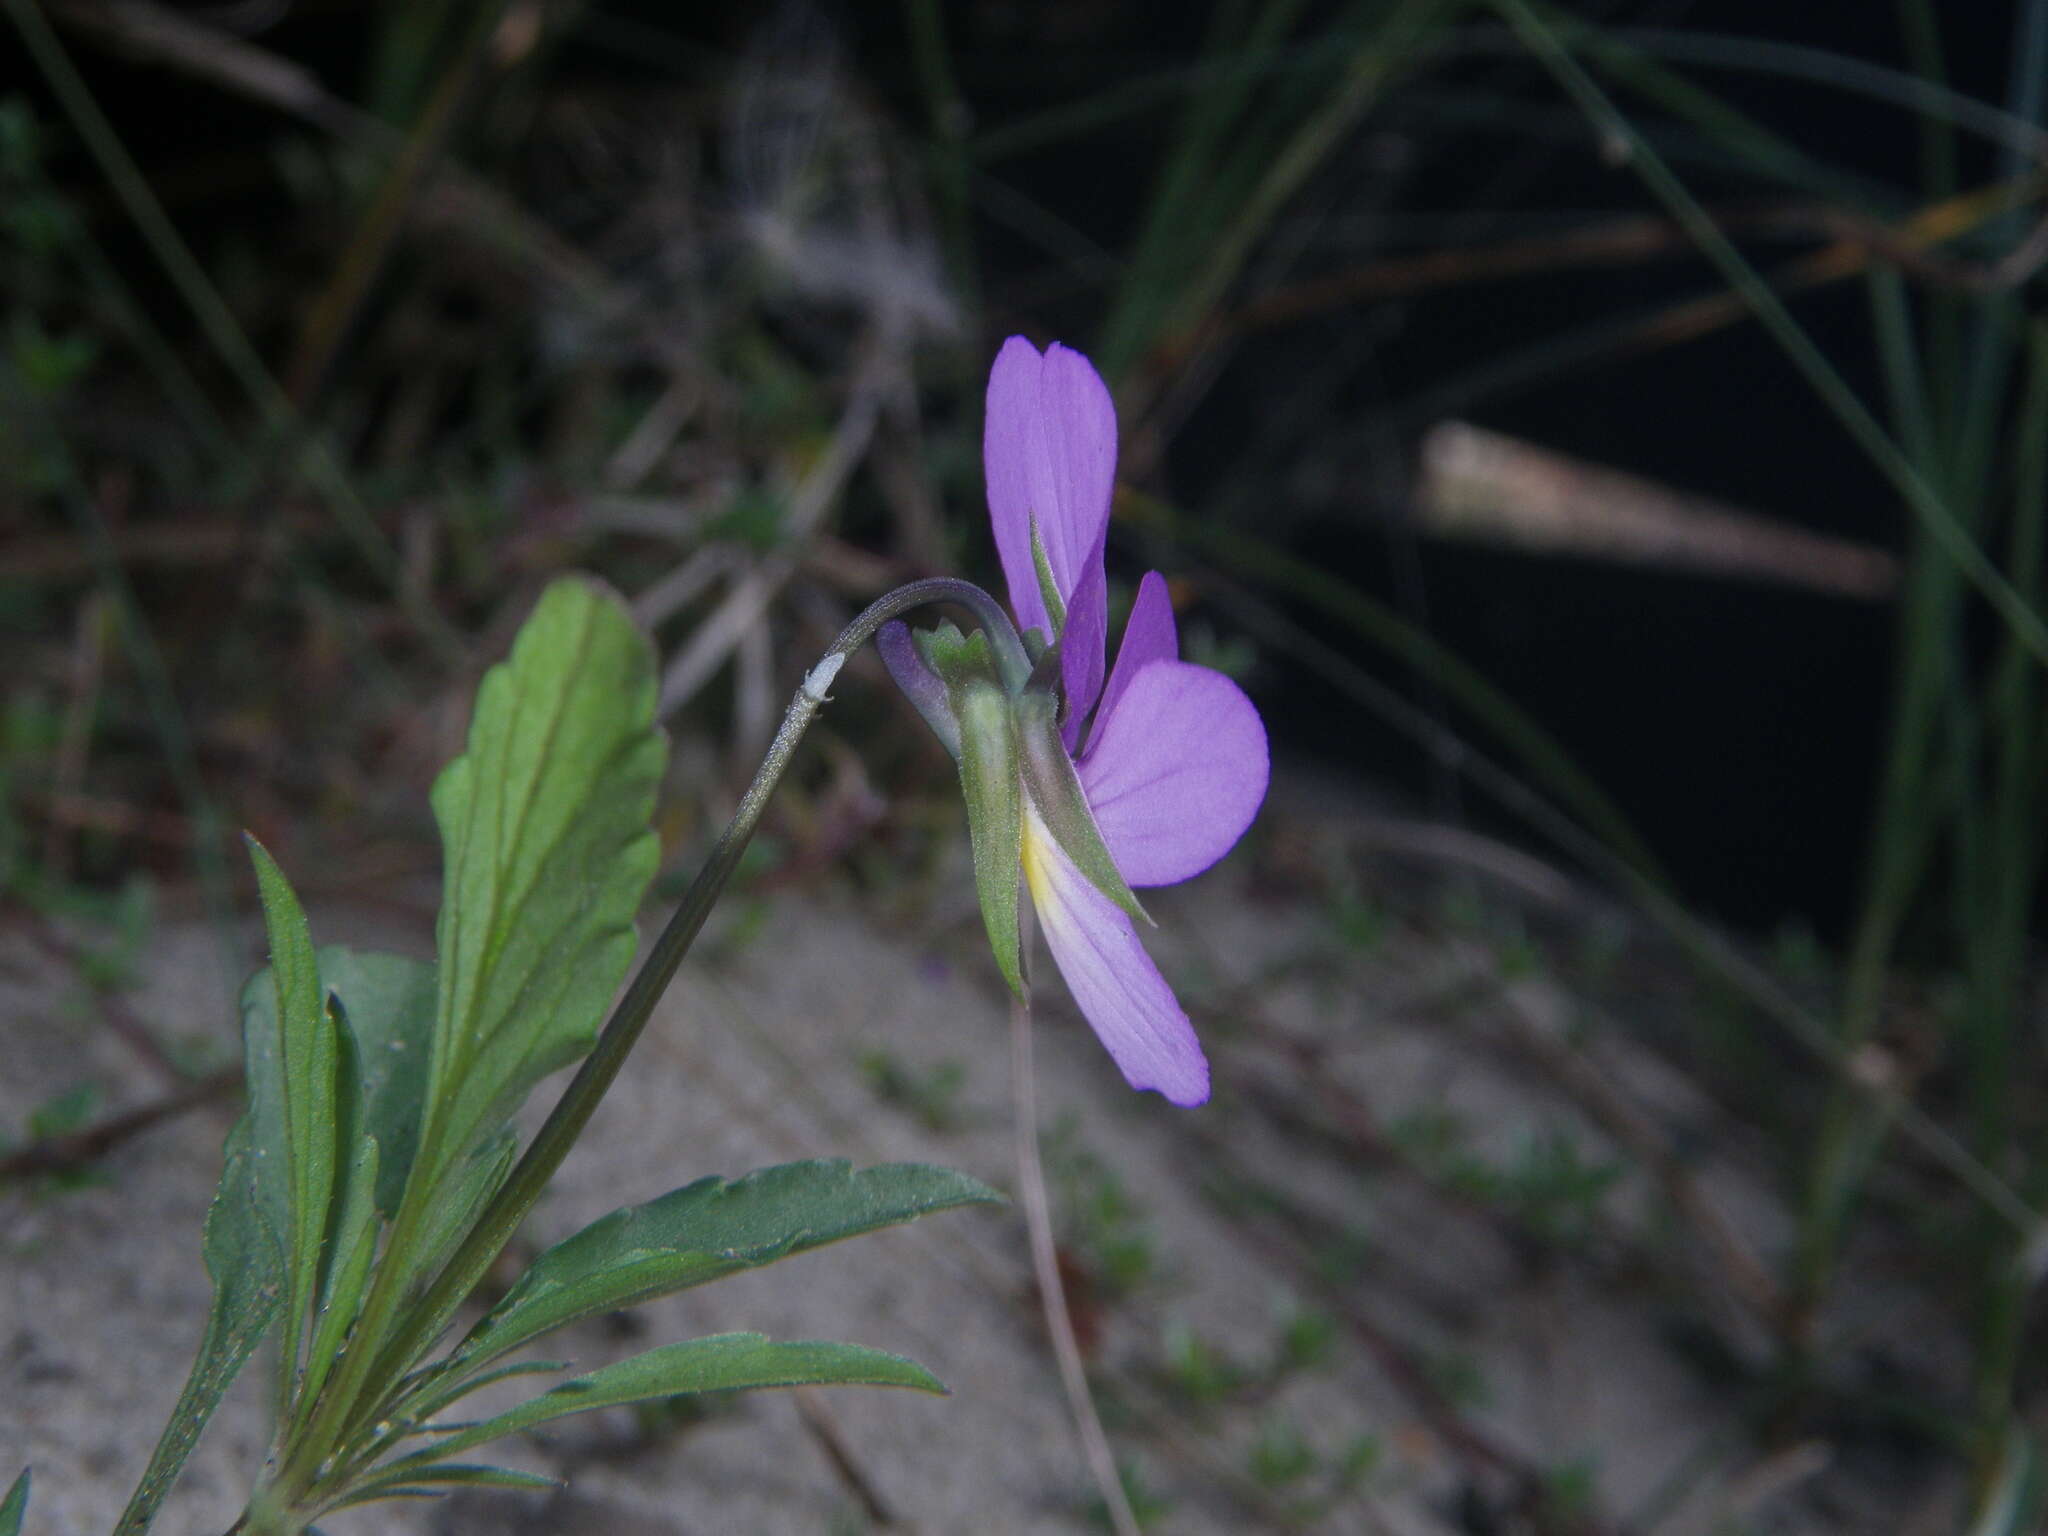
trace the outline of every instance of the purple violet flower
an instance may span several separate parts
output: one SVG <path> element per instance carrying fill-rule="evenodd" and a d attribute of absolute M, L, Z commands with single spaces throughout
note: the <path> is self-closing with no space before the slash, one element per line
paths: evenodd
<path fill-rule="evenodd" d="M 1052 955 L 1081 1011 L 1132 1085 L 1190 1107 L 1208 1099 L 1210 1071 L 1191 1024 L 1137 937 L 1128 888 L 1173 885 L 1209 868 L 1235 845 L 1262 803 L 1270 772 L 1265 732 L 1256 708 L 1232 680 L 1181 659 L 1166 582 L 1156 571 L 1143 578 L 1112 669 L 1105 675 L 1107 608 L 1103 555 L 1115 474 L 1117 428 L 1110 393 L 1085 357 L 1057 343 L 1041 354 L 1023 337 L 1011 337 L 994 362 L 988 387 L 984 450 L 988 497 L 998 550 L 1020 627 L 1059 645 L 1060 720 L 1056 772 L 1034 763 L 1026 698 L 1013 709 L 1020 761 L 1020 868 Z M 884 636 L 883 654 L 908 693 L 930 697 L 937 683 L 900 631 Z M 1090 849 L 1105 849 L 1115 869 L 1084 870 Z M 1078 811 L 1059 791 L 1078 779 Z"/>

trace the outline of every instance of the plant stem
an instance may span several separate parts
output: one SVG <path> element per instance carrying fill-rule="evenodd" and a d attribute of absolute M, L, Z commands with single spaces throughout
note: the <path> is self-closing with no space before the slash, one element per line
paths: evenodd
<path fill-rule="evenodd" d="M 1035 1279 L 1062 1383 L 1084 1452 L 1110 1523 L 1117 1536 L 1140 1536 L 1141 1528 L 1132 1509 L 1092 1397 L 1061 1278 L 1039 1148 L 1035 1099 L 1035 1073 L 1028 987 L 1028 957 L 1032 939 L 1029 913 L 1022 916 L 1026 998 L 1011 998 L 1012 1086 L 1019 1187 L 1024 1207 Z"/>
<path fill-rule="evenodd" d="M 423 1295 L 407 1308 L 370 1364 L 337 1385 L 334 1395 L 319 1406 L 284 1475 L 287 1484 L 305 1478 L 293 1498 L 311 1490 L 305 1469 L 342 1450 L 390 1408 L 388 1387 L 407 1373 L 482 1279 L 538 1199 L 609 1088 L 737 865 L 783 773 L 845 660 L 889 622 L 918 607 L 945 601 L 969 609 L 988 632 L 1006 677 L 1021 681 L 1030 668 L 1022 644 L 1001 605 L 978 586 L 947 578 L 932 578 L 898 588 L 869 606 L 847 626 L 800 686 L 771 745 L 731 819 L 579 1069 L 521 1159 Z"/>

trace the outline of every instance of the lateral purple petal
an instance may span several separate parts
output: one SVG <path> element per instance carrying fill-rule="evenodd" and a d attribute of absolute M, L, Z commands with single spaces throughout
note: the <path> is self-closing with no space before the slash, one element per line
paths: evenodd
<path fill-rule="evenodd" d="M 1234 682 L 1211 669 L 1177 661 L 1152 661 L 1124 682 L 1106 711 L 1078 771 L 1101 834 L 1121 873 L 1133 888 L 1174 884 L 1204 871 L 1229 851 L 1255 816 L 1268 785 L 1269 765 L 1266 734 L 1256 709 Z"/>
<path fill-rule="evenodd" d="M 1034 514 L 1056 589 L 1068 603 L 1091 566 L 1100 562 L 1114 482 L 1117 439 L 1115 412 L 1108 391 L 1085 357 L 1055 342 L 1042 356 L 1021 336 L 1005 342 L 991 370 L 986 402 L 984 465 L 992 523 L 1014 610 L 1022 626 L 1052 633 L 1031 554 L 1031 527 Z"/>
<path fill-rule="evenodd" d="M 1034 811 L 1027 808 L 1024 863 L 1027 883 L 1052 955 L 1078 1007 L 1133 1088 L 1157 1090 L 1176 1105 L 1195 1106 L 1209 1097 L 1209 1069 L 1193 1027 L 1138 939 L 1130 919 L 1088 881 L 1058 847 Z"/>
<path fill-rule="evenodd" d="M 1155 570 L 1142 577 L 1114 664 L 1102 693 L 1099 711 L 1089 737 L 1089 751 L 1101 737 L 1105 721 L 1114 713 L 1118 700 L 1138 671 L 1154 660 L 1178 660 L 1177 632 L 1166 580 Z"/>
<path fill-rule="evenodd" d="M 1107 617 L 1106 574 L 1099 549 L 1067 601 L 1066 627 L 1062 639 L 1061 668 L 1068 713 L 1062 727 L 1063 740 L 1070 754 L 1078 747 L 1082 723 L 1102 690 L 1106 649 Z"/>

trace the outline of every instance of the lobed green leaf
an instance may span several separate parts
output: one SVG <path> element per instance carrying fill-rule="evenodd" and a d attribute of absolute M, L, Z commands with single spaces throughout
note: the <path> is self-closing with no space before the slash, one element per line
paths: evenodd
<path fill-rule="evenodd" d="M 636 948 L 633 920 L 659 857 L 649 822 L 666 749 L 652 722 L 656 692 L 652 649 L 617 595 L 584 578 L 553 582 L 521 629 L 509 658 L 485 675 L 465 750 L 439 777 L 431 796 L 444 847 L 444 894 L 437 934 L 438 1010 L 425 1095 L 429 1118 L 414 1174 L 432 1188 L 447 1169 L 495 1130 L 538 1079 L 585 1053 Z"/>

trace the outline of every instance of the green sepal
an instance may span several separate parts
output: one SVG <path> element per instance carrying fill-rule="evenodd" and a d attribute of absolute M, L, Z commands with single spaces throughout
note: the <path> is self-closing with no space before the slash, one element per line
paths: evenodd
<path fill-rule="evenodd" d="M 1062 851 L 1096 888 L 1136 920 L 1153 924 L 1121 874 L 1099 830 L 1059 731 L 1056 697 L 1049 693 L 1029 689 L 1014 702 L 1013 723 L 1024 787 L 1038 815 Z"/>
<path fill-rule="evenodd" d="M 1041 596 L 1053 630 L 1052 639 L 1056 642 L 1064 630 L 1066 614 L 1065 603 L 1050 568 L 1049 559 L 1042 540 L 1037 518 L 1034 512 L 1030 517 L 1030 533 L 1031 551 L 1035 574 Z"/>
<path fill-rule="evenodd" d="M 968 816 L 977 894 L 994 955 L 1004 979 L 1018 997 L 1023 997 L 1018 891 L 1022 856 L 1022 791 L 1008 694 L 1002 686 L 986 632 L 978 630 L 966 635 L 948 623 L 917 636 L 922 655 L 946 689 L 950 713 L 957 732 L 960 775 Z"/>
<path fill-rule="evenodd" d="M 998 967 L 1015 996 L 1023 998 L 1019 909 L 1019 890 L 1022 866 L 1022 789 L 1010 702 L 998 687 L 976 682 L 957 696 L 955 707 L 961 727 L 961 781 L 968 814 L 977 895 Z"/>
<path fill-rule="evenodd" d="M 1039 696 L 1050 703 L 1052 715 L 1056 724 L 1064 726 L 1069 705 L 1065 695 L 1063 656 L 1060 644 L 1056 641 L 1035 656 L 1021 693 Z"/>
<path fill-rule="evenodd" d="M 947 690 L 949 697 L 970 684 L 983 682 L 1001 689 L 1001 680 L 986 633 L 979 629 L 964 634 L 952 621 L 943 621 L 933 628 L 914 632 L 914 640 L 925 662 Z"/>

